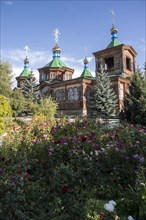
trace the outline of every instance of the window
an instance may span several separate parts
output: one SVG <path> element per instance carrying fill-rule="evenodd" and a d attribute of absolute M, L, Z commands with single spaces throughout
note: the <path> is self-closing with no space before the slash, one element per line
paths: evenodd
<path fill-rule="evenodd" d="M 114 58 L 112 57 L 108 58 L 106 58 L 105 61 L 106 66 L 107 70 L 108 71 L 112 70 L 114 67 Z"/>
<path fill-rule="evenodd" d="M 130 58 L 126 57 L 126 68 L 129 70 L 131 70 L 131 62 Z"/>
<path fill-rule="evenodd" d="M 68 100 L 71 100 L 69 101 L 73 100 L 73 89 L 71 87 L 68 91 Z"/>
<path fill-rule="evenodd" d="M 79 98 L 78 90 L 75 86 L 75 88 L 69 88 L 68 93 L 68 100 L 72 101 L 73 100 L 78 100 Z"/>
<path fill-rule="evenodd" d="M 55 92 L 55 100 L 57 101 L 61 101 L 65 100 L 65 91 L 62 89 L 58 90 Z"/>

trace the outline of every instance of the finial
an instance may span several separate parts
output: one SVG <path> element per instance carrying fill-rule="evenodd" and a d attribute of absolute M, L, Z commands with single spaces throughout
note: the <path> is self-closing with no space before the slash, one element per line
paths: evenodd
<path fill-rule="evenodd" d="M 28 55 L 28 51 L 30 51 L 30 49 L 27 45 L 24 47 L 26 58 Z"/>
<path fill-rule="evenodd" d="M 111 12 L 112 16 L 112 28 L 116 27 L 115 26 L 115 15 L 116 17 L 114 10 L 112 8 Z"/>
<path fill-rule="evenodd" d="M 88 49 L 87 47 L 84 48 L 85 54 L 85 59 L 87 57 L 87 53 Z"/>
<path fill-rule="evenodd" d="M 53 32 L 53 34 L 55 38 L 55 45 L 58 46 L 58 42 L 60 33 L 58 29 L 56 28 Z"/>

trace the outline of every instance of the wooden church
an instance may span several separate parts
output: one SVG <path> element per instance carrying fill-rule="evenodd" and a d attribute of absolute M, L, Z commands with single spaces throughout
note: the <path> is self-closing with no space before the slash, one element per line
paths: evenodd
<path fill-rule="evenodd" d="M 58 111 L 62 114 L 67 115 L 86 116 L 90 115 L 89 102 L 91 96 L 93 96 L 94 92 L 95 77 L 93 77 L 88 67 L 88 60 L 85 56 L 84 63 L 84 67 L 83 71 L 78 78 L 73 78 L 74 69 L 67 66 L 61 59 L 61 49 L 58 44 L 58 29 L 56 29 L 55 34 L 55 45 L 52 50 L 53 54 L 52 60 L 47 64 L 42 67 L 38 68 L 39 76 L 40 96 L 52 96 L 52 98 L 58 102 L 59 106 Z M 134 74 L 135 70 L 135 58 L 137 54 L 133 47 L 129 45 L 125 45 L 118 40 L 118 31 L 113 24 L 111 31 L 111 41 L 106 48 L 99 51 L 93 53 L 95 59 L 96 69 L 95 71 L 97 75 L 101 64 L 105 67 L 105 70 L 108 74 L 110 78 L 112 87 L 116 94 L 118 98 L 118 105 L 119 111 L 123 109 L 123 100 L 131 78 Z M 24 61 L 24 69 L 20 75 L 21 76 L 16 77 L 17 83 L 17 87 L 21 87 L 25 78 L 29 78 L 33 75 L 29 69 L 29 61 L 27 57 Z"/>

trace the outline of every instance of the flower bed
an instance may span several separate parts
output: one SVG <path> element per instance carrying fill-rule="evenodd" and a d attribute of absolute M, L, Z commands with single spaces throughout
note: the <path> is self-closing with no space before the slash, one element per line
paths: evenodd
<path fill-rule="evenodd" d="M 37 219 L 62 220 L 107 219 L 118 219 L 120 215 L 122 219 L 127 219 L 129 215 L 134 219 L 139 219 L 143 220 L 146 216 L 146 160 L 146 132 L 145 128 L 127 125 L 120 128 L 111 129 L 99 128 L 91 121 L 68 123 L 63 123 L 55 124 L 50 121 L 46 123 L 45 119 L 42 123 L 34 121 L 29 125 L 23 127 L 13 126 L 6 138 L 3 146 L 0 151 L 0 170 L 1 174 L 0 187 L 0 219 Z M 108 200 L 116 200 L 116 205 L 109 210 Z"/>

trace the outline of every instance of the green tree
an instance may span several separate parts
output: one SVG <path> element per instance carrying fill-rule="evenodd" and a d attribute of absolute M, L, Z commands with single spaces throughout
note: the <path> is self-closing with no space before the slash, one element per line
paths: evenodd
<path fill-rule="evenodd" d="M 48 117 L 49 118 L 54 118 L 54 116 L 57 112 L 58 105 L 51 97 L 50 95 L 49 97 L 45 98 L 41 98 L 39 106 L 36 110 L 36 114 L 41 114 Z"/>
<path fill-rule="evenodd" d="M 4 133 L 5 132 L 7 127 L 10 123 L 12 118 L 12 115 L 11 106 L 10 106 L 8 98 L 7 98 L 4 96 L 0 94 L 0 135 Z"/>
<path fill-rule="evenodd" d="M 116 114 L 117 106 L 117 98 L 112 88 L 111 87 L 111 83 L 109 78 L 107 74 L 104 70 L 102 66 L 100 68 L 100 72 L 97 73 L 96 80 L 94 88 L 95 93 L 93 98 L 91 101 L 91 110 L 93 110 L 95 115 L 98 117 L 105 118 L 112 116 Z"/>
<path fill-rule="evenodd" d="M 146 79 L 142 76 L 143 74 L 140 68 L 138 67 L 136 70 L 134 77 L 132 79 L 131 83 L 129 87 L 129 90 L 126 95 L 124 103 L 125 109 L 125 117 L 129 123 L 137 124 L 146 125 Z"/>
<path fill-rule="evenodd" d="M 144 77 L 146 80 L 146 61 L 144 64 L 144 69 L 143 67 L 144 71 Z"/>
<path fill-rule="evenodd" d="M 12 91 L 10 98 L 10 104 L 13 111 L 13 115 L 16 116 L 17 116 L 24 111 L 25 107 L 25 103 L 26 103 L 25 99 L 22 93 L 22 91 L 19 87 L 19 89 L 16 89 Z"/>
<path fill-rule="evenodd" d="M 35 77 L 32 76 L 29 80 L 27 79 L 26 78 L 22 88 L 22 94 L 23 92 L 24 97 L 32 101 L 36 101 L 37 99 L 39 87 L 37 84 Z"/>
<path fill-rule="evenodd" d="M 5 95 L 3 96 L 9 97 L 10 93 L 11 95 L 12 89 L 11 90 L 12 83 L 12 68 L 10 64 L 8 62 L 0 61 L 0 94 Z"/>

